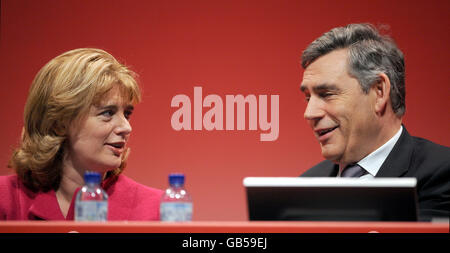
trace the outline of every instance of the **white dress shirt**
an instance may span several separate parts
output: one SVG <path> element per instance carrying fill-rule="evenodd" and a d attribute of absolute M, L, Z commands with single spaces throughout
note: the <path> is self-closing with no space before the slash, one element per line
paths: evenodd
<path fill-rule="evenodd" d="M 402 125 L 395 135 L 388 141 L 380 147 L 356 163 L 368 172 L 359 178 L 364 179 L 374 178 L 377 173 L 400 137 L 403 129 Z M 339 178 L 343 169 L 340 169 L 338 176 Z"/>

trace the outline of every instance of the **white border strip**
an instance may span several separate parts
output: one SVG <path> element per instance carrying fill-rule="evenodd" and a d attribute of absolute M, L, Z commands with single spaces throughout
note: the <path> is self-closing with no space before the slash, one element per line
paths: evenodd
<path fill-rule="evenodd" d="M 409 187 L 411 188 L 416 186 L 417 182 L 416 178 L 374 178 L 370 179 L 350 178 L 319 177 L 245 177 L 242 184 L 246 187 Z"/>

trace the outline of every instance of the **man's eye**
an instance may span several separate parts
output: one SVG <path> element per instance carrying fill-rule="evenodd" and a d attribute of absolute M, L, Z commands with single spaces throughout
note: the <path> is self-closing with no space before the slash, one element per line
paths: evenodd
<path fill-rule="evenodd" d="M 309 102 L 310 98 L 310 96 L 306 96 L 305 99 L 306 102 Z"/>
<path fill-rule="evenodd" d="M 331 96 L 332 94 L 328 92 L 325 92 L 317 94 L 320 96 L 318 97 L 325 98 Z"/>

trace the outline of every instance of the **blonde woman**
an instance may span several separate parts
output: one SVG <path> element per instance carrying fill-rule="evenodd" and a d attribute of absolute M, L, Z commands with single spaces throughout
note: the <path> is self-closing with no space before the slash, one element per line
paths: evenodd
<path fill-rule="evenodd" d="M 130 117 L 133 111 L 134 105 L 140 101 L 140 90 L 132 71 L 120 63 L 111 55 L 103 50 L 87 48 L 68 51 L 51 60 L 37 74 L 30 89 L 24 112 L 24 126 L 20 145 L 12 154 L 9 166 L 15 170 L 16 175 L 0 176 L 0 220 L 74 220 L 74 194 L 84 183 L 83 176 L 85 171 L 96 171 L 103 175 L 102 185 L 109 196 L 108 220 L 159 220 L 159 203 L 162 191 L 142 185 L 121 174 L 125 167 L 128 151 L 127 142 L 131 133 Z"/>

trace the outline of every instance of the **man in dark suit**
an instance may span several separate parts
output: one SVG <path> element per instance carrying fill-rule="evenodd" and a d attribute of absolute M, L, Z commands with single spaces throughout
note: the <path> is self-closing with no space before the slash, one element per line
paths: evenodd
<path fill-rule="evenodd" d="M 319 142 L 325 160 L 307 171 L 301 176 L 308 177 L 359 177 L 363 178 L 384 177 L 417 177 L 417 185 L 420 219 L 428 220 L 433 217 L 448 217 L 450 212 L 450 148 L 436 144 L 427 140 L 410 136 L 406 129 L 402 124 L 402 118 L 405 112 L 405 73 L 403 53 L 399 50 L 392 39 L 382 35 L 370 24 L 352 24 L 345 27 L 334 28 L 311 43 L 302 54 L 302 65 L 304 69 L 303 79 L 300 89 L 306 95 L 307 106 L 304 115 Z"/>

